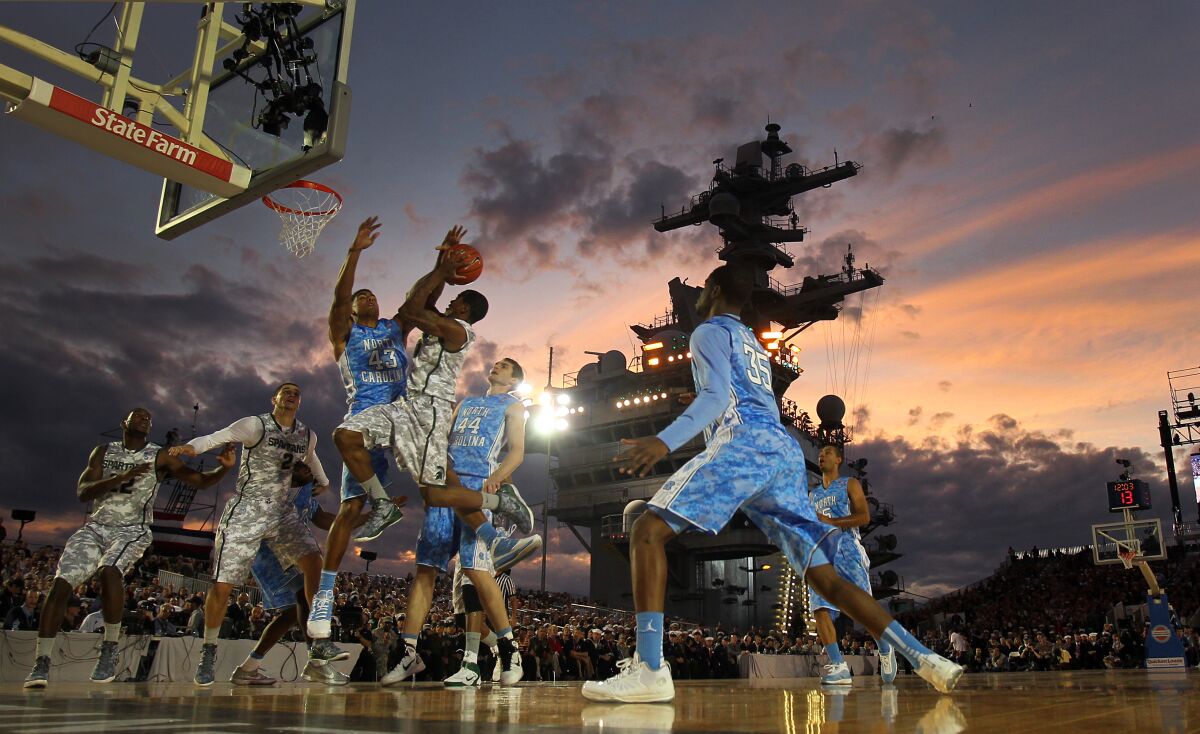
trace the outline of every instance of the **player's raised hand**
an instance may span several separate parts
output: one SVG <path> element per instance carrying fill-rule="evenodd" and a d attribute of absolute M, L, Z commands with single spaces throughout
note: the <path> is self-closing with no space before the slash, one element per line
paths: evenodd
<path fill-rule="evenodd" d="M 219 464 L 227 469 L 232 467 L 236 464 L 237 456 L 235 446 L 231 443 L 226 443 L 217 457 Z"/>
<path fill-rule="evenodd" d="M 462 243 L 462 239 L 468 231 L 460 225 L 454 225 L 448 232 L 444 238 L 442 244 L 435 249 L 443 251 L 455 245 Z"/>
<path fill-rule="evenodd" d="M 669 454 L 670 450 L 664 442 L 655 436 L 636 439 L 621 439 L 621 446 L 633 446 L 630 450 L 613 458 L 613 461 L 623 464 L 619 469 L 619 473 L 634 475 L 641 477 L 648 475 L 655 465 Z"/>
<path fill-rule="evenodd" d="M 194 448 L 187 444 L 182 444 L 168 448 L 168 455 L 175 457 L 185 456 L 188 457 L 194 457 L 197 455 Z"/>
<path fill-rule="evenodd" d="M 355 239 L 350 248 L 351 252 L 364 250 L 373 245 L 378 236 L 381 225 L 377 216 L 372 216 L 363 221 L 359 226 Z"/>

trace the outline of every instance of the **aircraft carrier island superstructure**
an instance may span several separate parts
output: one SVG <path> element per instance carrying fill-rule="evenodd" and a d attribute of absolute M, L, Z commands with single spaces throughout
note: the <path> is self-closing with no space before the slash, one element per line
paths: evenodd
<path fill-rule="evenodd" d="M 589 596 L 607 607 L 632 608 L 628 539 L 633 521 L 667 477 L 703 449 L 702 435 L 661 461 L 650 475 L 641 479 L 618 473 L 615 462 L 621 439 L 655 435 L 681 413 L 694 389 L 688 338 L 700 321 L 694 308 L 701 289 L 674 278 L 668 283 L 669 311 L 647 323 L 630 326 L 640 343 L 640 353 L 629 358 L 618 350 L 596 355 L 597 360 L 564 377 L 561 391 L 570 395 L 570 430 L 554 435 L 552 448 L 558 464 L 550 470 L 557 491 L 550 501 L 550 514 L 573 531 L 591 555 Z M 775 267 L 791 268 L 795 261 L 780 243 L 801 242 L 805 234 L 791 205 L 792 196 L 854 176 L 859 164 L 847 161 L 818 170 L 781 162 L 790 149 L 778 136 L 779 125 L 770 124 L 765 139 L 740 146 L 732 168 L 719 161 L 710 189 L 697 194 L 683 211 L 653 222 L 658 232 L 708 222 L 717 227 L 724 242 L 718 258 L 751 266 L 758 280 L 752 303 L 742 315 L 772 355 L 773 383 L 785 425 L 803 447 L 810 471 L 816 472 L 816 454 L 821 440 L 845 441 L 839 413 L 815 424 L 804 410 L 782 395 L 803 371 L 791 338 L 817 322 L 835 320 L 846 296 L 882 285 L 883 277 L 869 268 L 856 268 L 850 255 L 840 273 L 806 276 L 797 285 L 781 286 L 770 274 Z M 807 626 L 803 614 L 804 590 L 774 546 L 740 512 L 718 536 L 686 532 L 668 546 L 667 614 L 689 620 L 720 621 L 726 629 L 757 624 L 798 632 Z M 892 521 L 891 508 L 869 496 L 873 515 L 868 531 Z M 873 547 L 876 564 L 895 558 L 893 536 Z"/>

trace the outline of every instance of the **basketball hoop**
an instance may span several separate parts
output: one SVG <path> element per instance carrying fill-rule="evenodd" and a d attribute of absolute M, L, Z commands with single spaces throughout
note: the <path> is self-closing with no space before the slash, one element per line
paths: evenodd
<path fill-rule="evenodd" d="M 1129 549 L 1123 549 L 1118 551 L 1118 556 L 1125 569 L 1129 570 L 1133 568 L 1133 565 L 1137 556 L 1137 551 L 1131 548 Z"/>
<path fill-rule="evenodd" d="M 268 195 L 263 196 L 262 200 L 265 205 L 278 213 L 282 222 L 279 239 L 292 255 L 301 258 L 313 252 L 317 240 L 323 229 L 339 212 L 344 202 L 340 194 L 326 186 L 309 180 L 298 180 Z"/>

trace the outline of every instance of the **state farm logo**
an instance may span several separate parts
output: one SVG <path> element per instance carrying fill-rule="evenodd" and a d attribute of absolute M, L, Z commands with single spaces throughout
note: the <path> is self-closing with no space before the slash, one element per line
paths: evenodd
<path fill-rule="evenodd" d="M 1171 637 L 1171 631 L 1166 625 L 1157 625 L 1151 628 L 1151 635 L 1153 639 L 1159 643 L 1166 643 Z"/>
<path fill-rule="evenodd" d="M 113 111 L 98 106 L 90 120 L 91 124 L 132 142 L 139 144 L 162 155 L 170 157 L 187 165 L 195 165 L 197 157 L 196 150 L 154 129 L 143 126 Z"/>

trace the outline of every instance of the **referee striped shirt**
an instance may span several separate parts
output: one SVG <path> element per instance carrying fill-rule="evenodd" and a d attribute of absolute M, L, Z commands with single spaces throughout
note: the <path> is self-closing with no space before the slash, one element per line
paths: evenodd
<path fill-rule="evenodd" d="M 494 577 L 499 588 L 502 592 L 506 600 L 516 594 L 516 587 L 509 572 L 504 572 Z"/>

